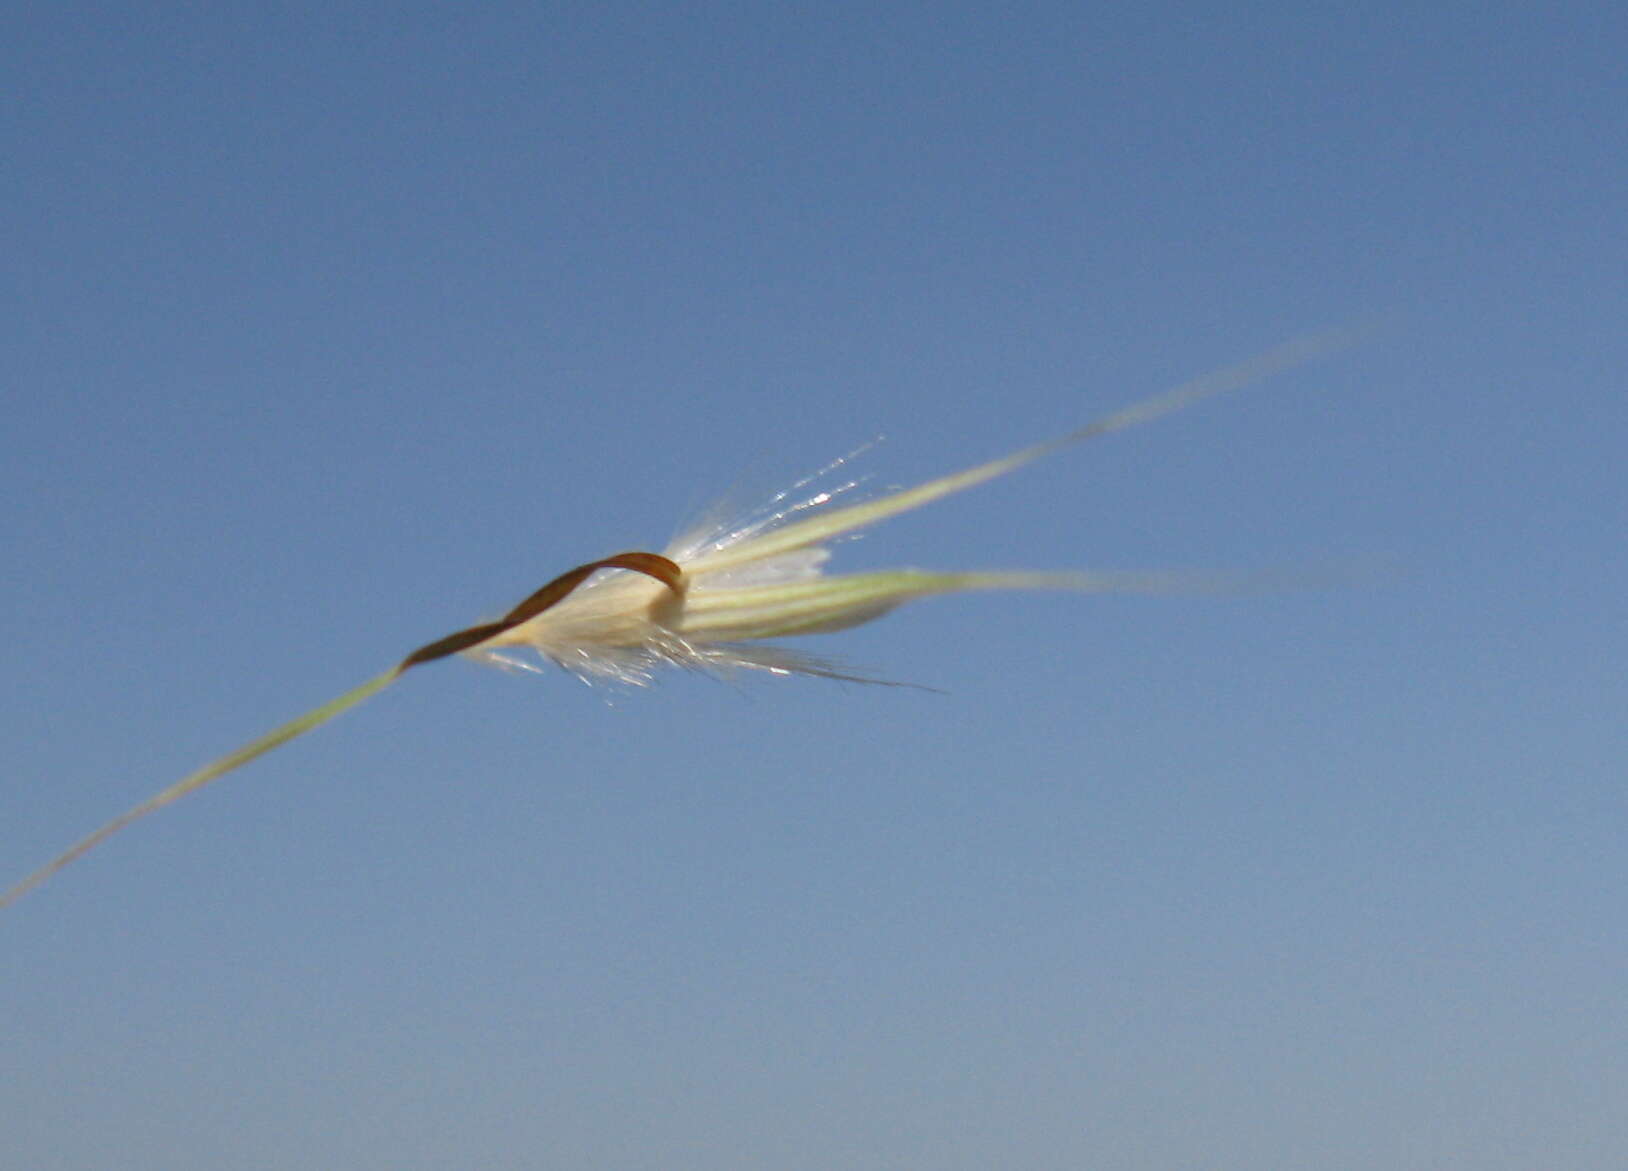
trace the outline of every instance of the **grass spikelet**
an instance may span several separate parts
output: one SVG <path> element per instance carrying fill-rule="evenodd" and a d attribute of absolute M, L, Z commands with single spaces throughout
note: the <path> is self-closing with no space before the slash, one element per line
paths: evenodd
<path fill-rule="evenodd" d="M 844 673 L 825 660 L 765 640 L 838 631 L 869 622 L 908 602 L 933 596 L 975 591 L 1159 592 L 1193 585 L 1193 578 L 1157 574 L 884 571 L 832 576 L 824 572 L 832 540 L 1000 476 L 1075 443 L 1140 424 L 1271 375 L 1344 345 L 1351 337 L 1339 331 L 1303 338 L 1119 410 L 1068 434 L 957 473 L 860 503 L 834 506 L 827 493 L 761 514 L 748 524 L 708 528 L 682 536 L 661 553 L 630 551 L 577 566 L 549 582 L 498 620 L 454 632 L 410 653 L 396 666 L 187 775 L 105 825 L 0 894 L 0 908 L 10 904 L 124 828 L 323 724 L 385 689 L 410 669 L 454 655 L 535 670 L 528 652 L 589 680 L 644 684 L 664 666 L 719 672 L 748 670 L 875 682 Z"/>

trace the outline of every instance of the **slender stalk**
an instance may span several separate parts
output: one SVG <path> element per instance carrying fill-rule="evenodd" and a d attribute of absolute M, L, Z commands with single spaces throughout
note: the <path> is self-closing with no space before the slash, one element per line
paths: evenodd
<path fill-rule="evenodd" d="M 144 801 L 83 839 L 59 856 L 35 871 L 0 895 L 0 908 L 7 906 L 127 826 L 332 719 L 381 691 L 399 677 L 403 669 L 397 667 L 290 721 L 197 770 Z"/>

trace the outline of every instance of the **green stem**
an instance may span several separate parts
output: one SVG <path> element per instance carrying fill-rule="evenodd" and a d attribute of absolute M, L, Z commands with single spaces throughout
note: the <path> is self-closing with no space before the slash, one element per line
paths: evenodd
<path fill-rule="evenodd" d="M 381 691 L 401 675 L 402 667 L 397 667 L 290 721 L 186 776 L 102 827 L 0 895 L 0 908 L 7 906 L 122 829 L 151 813 L 191 793 L 297 737 L 323 724 Z"/>

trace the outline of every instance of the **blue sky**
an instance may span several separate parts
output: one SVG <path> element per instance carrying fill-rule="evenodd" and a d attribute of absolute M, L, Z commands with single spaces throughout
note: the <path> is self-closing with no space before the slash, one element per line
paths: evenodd
<path fill-rule="evenodd" d="M 1309 5 L 228 5 L 33 5 L 6 37 L 3 495 L 8 701 L 0 707 L 0 856 L 14 877 L 173 778 L 593 556 L 661 543 L 713 498 L 744 485 L 770 490 L 879 435 L 859 468 L 885 487 L 983 460 L 1315 328 L 1382 319 L 1360 347 L 893 522 L 840 552 L 842 567 L 1254 567 L 1394 563 L 1324 589 L 1188 598 L 975 597 L 929 603 L 808 647 L 948 694 L 794 681 L 678 678 L 611 703 L 565 676 L 513 679 L 455 662 L 419 672 L 368 706 L 120 837 L 3 915 L 0 1133 L 19 1168 L 1079 1168 L 1619 1168 L 1628 1157 L 1624 556 L 1625 30 L 1609 7 L 1434 4 L 1416 13 Z"/>

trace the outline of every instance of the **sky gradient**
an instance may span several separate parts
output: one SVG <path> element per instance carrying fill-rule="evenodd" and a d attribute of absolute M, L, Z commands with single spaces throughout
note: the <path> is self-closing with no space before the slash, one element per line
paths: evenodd
<path fill-rule="evenodd" d="M 944 693 L 802 680 L 672 678 L 634 695 L 437 663 L 358 711 L 126 833 L 5 912 L 0 925 L 0 1124 L 10 1164 L 30 1171 L 396 1168 L 1601 1168 L 1628 1163 L 1628 734 L 1625 518 L 1628 26 L 1607 7 L 1438 4 L 1416 13 L 1311 6 L 873 5 L 116 5 L 32 5 L 4 40 L 7 258 L 0 445 L 8 699 L 0 708 L 0 884 L 204 761 L 376 673 L 422 642 L 500 612 L 566 567 L 626 548 L 656 548 L 721 495 L 751 501 L 881 436 L 852 466 L 880 489 L 970 466 L 1314 329 L 1378 320 L 1362 344 L 1249 389 L 1074 450 L 880 528 L 839 551 L 838 568 L 1334 568 L 1316 588 L 1186 598 L 970 597 L 928 602 L 805 648 Z"/>

